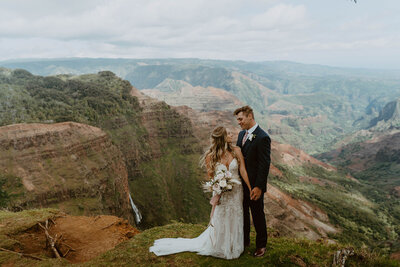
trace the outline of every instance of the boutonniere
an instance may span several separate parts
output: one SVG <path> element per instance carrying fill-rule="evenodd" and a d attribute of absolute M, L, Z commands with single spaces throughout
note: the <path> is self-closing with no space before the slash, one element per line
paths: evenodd
<path fill-rule="evenodd" d="M 256 136 L 255 134 L 249 134 L 248 138 L 251 142 Z"/>

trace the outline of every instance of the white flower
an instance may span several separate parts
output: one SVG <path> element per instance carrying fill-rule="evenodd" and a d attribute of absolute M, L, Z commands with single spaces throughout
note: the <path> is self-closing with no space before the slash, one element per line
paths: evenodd
<path fill-rule="evenodd" d="M 232 185 L 228 184 L 227 187 L 228 190 L 231 190 L 232 189 Z"/>
<path fill-rule="evenodd" d="M 226 173 L 226 177 L 229 178 L 233 177 L 232 176 L 232 173 L 228 171 Z"/>
<path fill-rule="evenodd" d="M 219 184 L 221 188 L 222 187 L 226 187 L 227 185 L 227 183 L 225 179 L 222 179 Z"/>
<path fill-rule="evenodd" d="M 216 183 L 214 184 L 212 189 L 214 190 L 212 191 L 216 191 L 220 190 L 218 183 Z"/>
<path fill-rule="evenodd" d="M 248 135 L 248 138 L 251 142 L 255 137 L 255 135 L 251 133 L 251 134 Z"/>
<path fill-rule="evenodd" d="M 218 175 L 217 173 L 216 180 L 220 180 L 224 178 L 224 174 L 223 173 L 219 173 Z"/>

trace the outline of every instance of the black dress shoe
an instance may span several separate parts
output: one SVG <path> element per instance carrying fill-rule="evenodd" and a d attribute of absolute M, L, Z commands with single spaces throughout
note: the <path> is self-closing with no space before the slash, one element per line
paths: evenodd
<path fill-rule="evenodd" d="M 266 251 L 266 248 L 258 248 L 254 253 L 254 257 L 263 257 Z"/>

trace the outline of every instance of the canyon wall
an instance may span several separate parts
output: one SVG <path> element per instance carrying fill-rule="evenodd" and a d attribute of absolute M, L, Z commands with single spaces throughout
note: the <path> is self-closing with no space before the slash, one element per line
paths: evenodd
<path fill-rule="evenodd" d="M 114 214 L 125 218 L 134 223 L 129 201 L 129 195 L 128 176 L 123 156 L 105 132 L 98 128 L 83 124 L 70 122 L 53 124 L 17 124 L 0 127 L 0 169 L 2 173 L 14 187 L 9 190 L 11 197 L 9 206 L 13 208 L 56 207 L 69 212 L 92 215 L 93 214 Z M 16 186 L 19 182 L 21 186 Z"/>

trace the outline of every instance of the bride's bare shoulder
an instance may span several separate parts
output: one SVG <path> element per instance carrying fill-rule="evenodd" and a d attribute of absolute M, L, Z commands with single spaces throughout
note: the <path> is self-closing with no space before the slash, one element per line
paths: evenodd
<path fill-rule="evenodd" d="M 233 146 L 233 148 L 235 152 L 236 153 L 240 153 L 241 155 L 241 151 L 240 147 L 236 146 Z"/>

